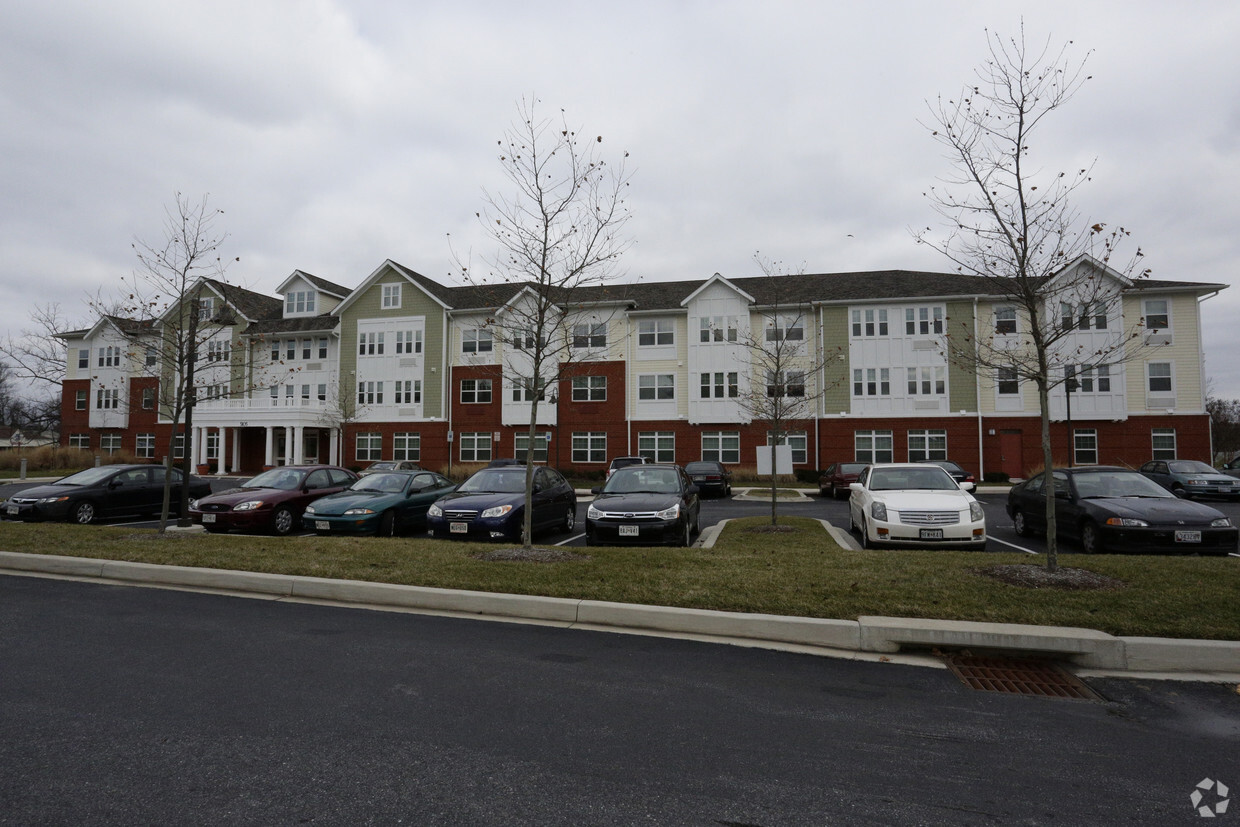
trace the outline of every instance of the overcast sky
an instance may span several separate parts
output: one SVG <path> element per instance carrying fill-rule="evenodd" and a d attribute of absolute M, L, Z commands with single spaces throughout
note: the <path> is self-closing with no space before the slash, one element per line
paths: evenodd
<path fill-rule="evenodd" d="M 922 193 L 950 168 L 923 127 L 927 99 L 956 93 L 986 56 L 985 28 L 1015 34 L 1022 18 L 1030 39 L 1072 40 L 1079 55 L 1090 49 L 1090 82 L 1049 125 L 1032 154 L 1040 168 L 1070 169 L 1096 159 L 1093 181 L 1075 199 L 1085 217 L 1130 228 L 1156 278 L 1231 284 L 1240 253 L 1240 3 L 1083 2 L 718 2 L 540 3 L 213 0 L 208 2 L 0 0 L 0 332 L 20 330 L 34 305 L 57 300 L 75 320 L 86 321 L 84 297 L 134 271 L 133 240 L 161 241 L 164 210 L 176 190 L 224 209 L 231 281 L 268 294 L 296 268 L 353 287 L 389 257 L 432 278 L 449 280 L 453 265 L 448 243 L 486 253 L 474 217 L 485 189 L 503 190 L 496 146 L 522 95 L 536 95 L 548 115 L 560 110 L 615 156 L 630 152 L 633 247 L 623 260 L 627 279 L 649 281 L 757 275 L 754 251 L 820 272 L 900 268 L 948 271 L 948 262 L 913 242 L 910 230 L 937 221 Z M 1203 303 L 1207 367 L 1216 395 L 1240 398 L 1240 288 L 1231 288 Z"/>

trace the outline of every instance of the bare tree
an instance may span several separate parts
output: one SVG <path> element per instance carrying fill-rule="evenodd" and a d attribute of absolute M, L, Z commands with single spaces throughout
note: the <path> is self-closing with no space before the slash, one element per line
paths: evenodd
<path fill-rule="evenodd" d="M 916 239 L 945 255 L 961 273 L 985 277 L 1005 307 L 1005 315 L 975 327 L 973 320 L 948 320 L 945 339 L 949 357 L 985 377 L 1035 383 L 1039 399 L 1043 463 L 1048 475 L 1053 466 L 1050 436 L 1050 391 L 1060 384 L 1068 386 L 1131 358 L 1142 339 L 1137 329 L 1120 330 L 1119 291 L 1150 271 L 1136 272 L 1141 250 L 1123 265 L 1113 259 L 1130 232 L 1083 219 L 1071 203 L 1075 191 L 1090 179 L 1090 168 L 1048 172 L 1031 163 L 1031 149 L 1047 118 L 1065 105 L 1089 78 L 1083 73 L 1087 56 L 1078 60 L 1069 55 L 1071 41 L 1056 52 L 1048 42 L 1039 48 L 1026 43 L 1023 25 L 1019 38 L 1005 38 L 988 31 L 989 58 L 977 71 L 976 83 L 966 85 L 957 99 L 932 102 L 928 129 L 943 148 L 955 172 L 926 195 L 946 224 L 946 235 L 936 237 L 929 228 L 915 234 Z M 1058 569 L 1053 486 L 1046 485 L 1047 568 Z"/>
<path fill-rule="evenodd" d="M 30 313 L 30 326 L 23 328 L 16 337 L 10 333 L 0 345 L 0 356 L 8 362 L 14 377 L 36 383 L 59 387 L 64 378 L 66 365 L 65 344 L 58 336 L 72 327 L 58 303 L 53 302 L 42 305 L 36 305 Z"/>
<path fill-rule="evenodd" d="M 767 426 L 772 463 L 770 512 L 772 526 L 778 522 L 778 488 L 775 460 L 777 446 L 785 445 L 794 423 L 812 418 L 818 401 L 829 387 L 825 378 L 826 354 L 817 349 L 817 325 L 811 304 L 800 297 L 798 277 L 805 274 L 804 264 L 790 270 L 782 263 L 756 253 L 754 257 L 764 276 L 760 295 L 755 291 L 759 304 L 752 312 L 749 329 L 739 336 L 748 382 L 742 382 L 737 402 L 748 419 Z M 755 315 L 761 324 L 751 322 Z"/>
<path fill-rule="evenodd" d="M 497 252 L 484 260 L 490 272 L 481 277 L 462 264 L 462 276 L 501 309 L 484 324 L 504 345 L 503 374 L 530 405 L 527 450 L 523 546 L 531 545 L 534 446 L 537 438 L 538 410 L 548 391 L 572 373 L 572 364 L 599 357 L 592 347 L 618 308 L 619 292 L 609 292 L 605 286 L 616 276 L 619 259 L 631 243 L 621 234 L 629 218 L 625 195 L 630 180 L 623 160 L 615 167 L 601 157 L 602 136 L 586 137 L 570 127 L 563 112 L 553 121 L 536 113 L 537 101 L 529 97 L 518 104 L 518 115 L 499 142 L 499 158 L 512 192 L 505 194 L 484 193 L 484 209 L 476 215 Z"/>
<path fill-rule="evenodd" d="M 1223 399 L 1211 396 L 1206 401 L 1206 409 L 1210 417 L 1211 427 L 1211 438 L 1214 456 L 1212 459 L 1216 462 L 1229 459 L 1240 450 L 1240 399 Z"/>
<path fill-rule="evenodd" d="M 330 429 L 338 429 L 340 442 L 339 447 L 340 464 L 345 466 L 344 447 L 347 442 L 347 433 L 349 425 L 360 420 L 367 410 L 367 406 L 359 402 L 352 387 L 338 379 L 333 386 L 328 388 L 328 398 L 318 417 L 319 424 Z"/>

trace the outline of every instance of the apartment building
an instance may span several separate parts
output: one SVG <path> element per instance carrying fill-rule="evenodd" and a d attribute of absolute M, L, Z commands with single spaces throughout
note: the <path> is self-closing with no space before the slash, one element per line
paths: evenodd
<path fill-rule="evenodd" d="M 538 398 L 534 460 L 577 471 L 602 470 L 613 455 L 644 454 L 657 461 L 717 460 L 750 467 L 772 434 L 744 401 L 764 392 L 805 398 L 784 437 L 796 469 L 814 470 L 835 461 L 900 461 L 949 457 L 980 473 L 1002 471 L 1017 479 L 1042 465 L 1038 399 L 1034 386 L 1003 370 L 978 370 L 948 354 L 953 329 L 1019 348 L 1029 323 L 990 280 L 946 273 L 889 271 L 635 283 L 583 290 L 559 307 L 569 362 L 536 379 L 528 368 L 534 341 L 506 324 L 531 297 L 527 286 L 464 287 L 441 284 L 388 259 L 352 289 L 296 270 L 269 297 L 212 279 L 199 282 L 195 295 L 202 329 L 193 428 L 170 444 L 174 457 L 189 454 L 213 473 L 252 473 L 268 465 L 320 461 L 360 467 L 379 459 L 415 459 L 431 469 L 526 455 L 533 399 Z M 1063 365 L 1075 379 L 1070 397 L 1062 384 L 1051 392 L 1052 442 L 1057 462 L 1138 464 L 1154 457 L 1211 457 L 1199 308 L 1222 284 L 1127 279 L 1091 259 L 1070 263 L 1108 284 L 1107 301 L 1076 302 L 1066 292 L 1045 309 L 1072 331 L 1069 352 L 1100 353 L 1108 337 L 1136 337 L 1125 360 Z M 166 455 L 173 434 L 161 390 L 172 383 L 158 345 L 161 322 L 104 317 L 90 329 L 66 333 L 67 369 L 63 392 L 62 443 L 105 454 L 125 450 L 151 461 Z M 753 345 L 766 341 L 793 345 L 789 370 L 761 376 L 750 356 Z"/>

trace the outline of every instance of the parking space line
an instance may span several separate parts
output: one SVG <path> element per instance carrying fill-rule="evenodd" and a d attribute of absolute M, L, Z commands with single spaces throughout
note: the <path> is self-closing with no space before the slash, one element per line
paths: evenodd
<path fill-rule="evenodd" d="M 564 540 L 555 544 L 557 546 L 563 546 L 576 540 L 584 537 L 586 535 L 583 533 L 571 537 Z"/>
<path fill-rule="evenodd" d="M 1039 554 L 1039 552 L 1028 549 L 1003 540 L 995 537 L 992 535 L 989 540 L 1003 544 L 1015 549 L 1035 556 Z"/>

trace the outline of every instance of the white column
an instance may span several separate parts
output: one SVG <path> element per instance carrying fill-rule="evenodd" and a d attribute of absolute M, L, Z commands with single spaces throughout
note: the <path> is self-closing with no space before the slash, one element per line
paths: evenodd
<path fill-rule="evenodd" d="M 225 464 L 226 432 L 225 427 L 221 426 L 217 428 L 218 435 L 217 467 L 215 472 L 219 475 L 225 474 Z"/>
<path fill-rule="evenodd" d="M 196 466 L 202 463 L 201 457 L 202 447 L 202 441 L 200 433 L 201 429 L 197 427 L 190 428 L 189 436 L 190 440 L 189 450 L 189 454 L 192 466 Z"/>
<path fill-rule="evenodd" d="M 329 464 L 334 465 L 339 465 L 339 429 L 333 428 L 329 432 Z"/>
<path fill-rule="evenodd" d="M 293 464 L 300 465 L 304 463 L 304 426 L 296 425 L 292 427 L 293 435 Z"/>
<path fill-rule="evenodd" d="M 294 450 L 293 439 L 293 426 L 285 426 L 285 441 L 284 464 L 287 465 L 293 464 L 293 454 Z"/>
<path fill-rule="evenodd" d="M 271 467 L 275 465 L 275 461 L 274 448 L 275 444 L 274 427 L 269 425 L 264 427 L 265 433 L 265 465 Z"/>
<path fill-rule="evenodd" d="M 233 436 L 231 460 L 231 470 L 234 474 L 238 471 L 240 464 L 240 438 L 241 428 L 233 428 Z"/>

